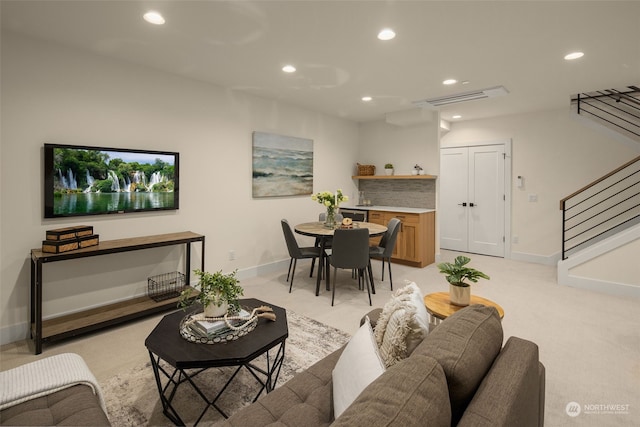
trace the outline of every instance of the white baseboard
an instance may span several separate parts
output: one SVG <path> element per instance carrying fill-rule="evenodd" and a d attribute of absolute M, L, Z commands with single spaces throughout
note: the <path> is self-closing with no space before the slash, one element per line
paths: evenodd
<path fill-rule="evenodd" d="M 509 258 L 513 260 L 533 263 L 545 265 L 557 265 L 557 264 L 561 257 L 561 255 L 559 252 L 548 256 L 521 252 L 512 251 Z"/>
<path fill-rule="evenodd" d="M 614 235 L 594 245 L 574 254 L 565 260 L 562 260 L 557 263 L 558 267 L 558 283 L 562 285 L 595 291 L 617 296 L 626 297 L 640 298 L 640 286 L 626 283 L 622 283 L 580 276 L 571 273 L 571 269 L 634 241 L 640 240 L 640 224 L 635 226 Z"/>

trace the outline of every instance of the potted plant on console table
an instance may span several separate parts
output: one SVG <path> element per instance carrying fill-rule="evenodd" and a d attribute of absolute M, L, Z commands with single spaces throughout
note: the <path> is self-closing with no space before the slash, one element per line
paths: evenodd
<path fill-rule="evenodd" d="M 194 296 L 194 288 L 190 287 L 186 288 L 180 295 L 179 304 L 180 308 L 185 308 L 197 301 L 201 303 L 204 309 L 204 317 L 223 317 L 228 311 L 234 314 L 240 312 L 239 298 L 243 293 L 243 288 L 238 285 L 239 281 L 236 277 L 237 270 L 225 275 L 220 271 L 212 273 L 194 269 L 194 273 L 200 277 L 197 287 L 200 292 Z"/>
<path fill-rule="evenodd" d="M 479 278 L 490 279 L 488 275 L 472 268 L 465 266 L 472 260 L 465 256 L 459 256 L 455 258 L 454 263 L 447 262 L 438 264 L 438 268 L 441 273 L 446 274 L 446 278 L 450 285 L 450 300 L 452 304 L 460 306 L 468 306 L 470 303 L 470 284 L 464 281 L 467 280 L 476 283 Z"/>

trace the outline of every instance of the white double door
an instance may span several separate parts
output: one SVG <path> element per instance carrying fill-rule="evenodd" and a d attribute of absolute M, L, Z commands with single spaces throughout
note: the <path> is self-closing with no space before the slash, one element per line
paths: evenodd
<path fill-rule="evenodd" d="M 505 145 L 487 145 L 466 147 L 442 148 L 440 154 L 440 248 L 503 257 L 505 252 Z"/>

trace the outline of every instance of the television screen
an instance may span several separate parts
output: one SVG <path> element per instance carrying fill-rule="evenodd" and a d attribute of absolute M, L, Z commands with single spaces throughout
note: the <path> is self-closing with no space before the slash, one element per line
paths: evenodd
<path fill-rule="evenodd" d="M 173 210 L 179 208 L 179 153 L 157 151 L 49 144 L 44 144 L 44 214 L 45 218 L 161 210 Z"/>

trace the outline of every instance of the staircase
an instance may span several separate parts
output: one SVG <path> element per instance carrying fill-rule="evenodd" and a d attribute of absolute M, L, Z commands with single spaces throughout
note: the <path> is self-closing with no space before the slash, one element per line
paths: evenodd
<path fill-rule="evenodd" d="M 558 263 L 558 283 L 626 297 L 640 297 L 640 217 L 640 155 L 630 161 L 561 200 L 560 207 L 562 214 L 562 259 Z M 575 112 L 640 144 L 640 89 L 636 86 L 629 86 L 623 89 L 611 89 L 574 95 L 572 99 L 572 107 Z"/>
<path fill-rule="evenodd" d="M 614 131 L 636 142 L 640 143 L 640 88 L 637 86 L 628 86 L 621 89 L 607 89 L 599 91 L 589 92 L 577 94 L 571 97 L 571 107 L 577 114 Z"/>

